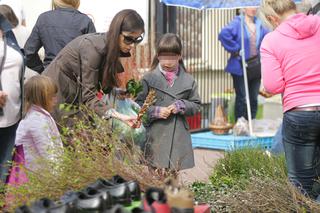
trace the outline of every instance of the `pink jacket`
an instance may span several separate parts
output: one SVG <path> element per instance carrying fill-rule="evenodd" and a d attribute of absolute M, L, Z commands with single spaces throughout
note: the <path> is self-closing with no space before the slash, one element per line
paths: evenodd
<path fill-rule="evenodd" d="M 272 32 L 266 35 L 262 43 L 260 51 L 261 51 L 262 73 L 263 85 L 268 92 L 275 94 L 282 93 L 283 95 L 283 111 L 285 112 L 295 107 L 310 104 L 320 104 L 320 20 L 320 16 L 307 16 L 304 14 L 297 14 L 290 17 L 280 25 Z"/>
<path fill-rule="evenodd" d="M 26 167 L 30 169 L 34 169 L 39 168 L 37 160 L 41 157 L 45 158 L 49 160 L 57 160 L 58 158 L 59 152 L 61 152 L 63 147 L 59 132 L 55 122 L 49 113 L 45 110 L 39 106 L 33 105 L 28 112 L 23 120 L 19 124 L 16 134 L 15 146 L 23 145 L 24 154 Z"/>

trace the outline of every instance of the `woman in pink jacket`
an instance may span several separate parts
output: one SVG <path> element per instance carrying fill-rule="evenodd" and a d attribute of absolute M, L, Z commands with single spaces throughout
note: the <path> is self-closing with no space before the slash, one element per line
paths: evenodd
<path fill-rule="evenodd" d="M 307 195 L 312 198 L 316 199 L 320 193 L 320 186 L 316 179 L 319 179 L 320 165 L 320 64 L 319 58 L 320 54 L 320 16 L 308 16 L 296 13 L 296 6 L 294 2 L 290 0 L 263 0 L 261 6 L 261 14 L 263 18 L 274 30 L 265 37 L 262 43 L 261 48 L 262 73 L 263 85 L 268 92 L 274 94 L 283 94 L 283 138 L 289 179 Z"/>
<path fill-rule="evenodd" d="M 63 146 L 58 129 L 54 120 L 51 116 L 49 112 L 51 112 L 56 102 L 56 98 L 57 88 L 51 79 L 45 76 L 33 76 L 25 83 L 25 102 L 26 106 L 25 115 L 21 121 L 17 129 L 15 145 L 18 146 L 22 146 L 25 159 L 25 166 L 30 169 L 33 170 L 41 168 L 39 164 L 41 159 L 46 159 L 51 161 L 55 161 L 59 159 L 59 155 L 62 151 Z"/>

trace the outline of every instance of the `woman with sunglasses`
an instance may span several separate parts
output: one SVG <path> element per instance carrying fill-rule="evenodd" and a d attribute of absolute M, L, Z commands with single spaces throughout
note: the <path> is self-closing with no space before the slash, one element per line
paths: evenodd
<path fill-rule="evenodd" d="M 58 92 L 57 96 L 59 104 L 65 103 L 78 106 L 83 104 L 93 110 L 99 115 L 108 118 L 112 117 L 120 120 L 126 123 L 130 126 L 134 125 L 136 118 L 127 116 L 119 113 L 102 102 L 97 96 L 98 91 L 102 90 L 107 94 L 113 87 L 117 87 L 119 83 L 117 77 L 117 73 L 123 72 L 124 68 L 120 62 L 120 57 L 131 57 L 130 51 L 134 46 L 143 40 L 144 26 L 144 22 L 140 15 L 135 10 L 125 9 L 116 14 L 111 23 L 107 33 L 99 33 L 89 34 L 78 37 L 72 41 L 64 48 L 60 52 L 54 60 L 46 69 L 44 74 L 52 78 L 58 86 Z M 61 120 L 62 112 L 61 110 L 56 109 L 54 116 L 57 121 Z M 68 115 L 80 112 L 78 107 L 73 107 L 72 112 L 69 111 Z"/>

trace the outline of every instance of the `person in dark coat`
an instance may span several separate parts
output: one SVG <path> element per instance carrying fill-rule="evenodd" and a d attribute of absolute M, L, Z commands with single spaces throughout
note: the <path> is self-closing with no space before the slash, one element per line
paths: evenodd
<path fill-rule="evenodd" d="M 113 109 L 97 97 L 97 93 L 102 90 L 106 93 L 115 87 L 120 85 L 116 74 L 125 71 L 120 61 L 120 57 L 131 57 L 130 51 L 137 44 L 143 40 L 142 34 L 144 33 L 144 22 L 140 15 L 135 10 L 125 9 L 116 14 L 111 23 L 107 33 L 95 33 L 83 35 L 76 38 L 64 47 L 57 56 L 46 69 L 43 74 L 52 78 L 58 87 L 57 97 L 58 101 L 57 107 L 53 116 L 58 123 L 65 114 L 65 112 L 59 109 L 59 105 L 65 103 L 76 106 L 84 104 L 89 108 L 93 110 L 101 117 L 118 119 L 124 122 L 130 126 L 134 126 L 136 118 L 119 113 Z M 74 113 L 81 111 L 76 107 Z"/>
<path fill-rule="evenodd" d="M 147 110 L 147 120 L 144 124 L 147 130 L 147 139 L 145 147 L 145 155 L 151 166 L 157 168 L 164 168 L 169 171 L 175 171 L 194 167 L 194 156 L 191 141 L 191 136 L 189 132 L 189 127 L 185 116 L 189 116 L 199 112 L 201 100 L 197 90 L 197 85 L 194 79 L 190 74 L 186 73 L 181 56 L 182 50 L 181 40 L 174 34 L 167 33 L 163 36 L 158 43 L 157 54 L 154 59 L 151 72 L 146 74 L 142 79 L 143 91 L 138 94 L 136 101 L 139 105 L 142 105 L 151 89 L 155 89 L 156 93 L 156 103 Z"/>
<path fill-rule="evenodd" d="M 39 73 L 43 72 L 44 70 L 56 56 L 63 47 L 75 38 L 84 34 L 97 32 L 91 18 L 77 10 L 80 4 L 80 0 L 54 0 L 53 2 L 55 10 L 45 12 L 40 15 L 24 47 L 26 58 L 26 66 Z M 38 52 L 41 47 L 43 47 L 45 51 L 45 56 L 44 61 L 41 60 Z"/>
<path fill-rule="evenodd" d="M 17 127 L 21 118 L 23 89 L 24 69 L 23 55 L 12 31 L 12 28 L 10 24 L 2 14 L 0 14 L 0 86 L 0 181 L 5 182 L 7 176 L 8 166 L 8 161 L 12 161 L 12 155 Z"/>

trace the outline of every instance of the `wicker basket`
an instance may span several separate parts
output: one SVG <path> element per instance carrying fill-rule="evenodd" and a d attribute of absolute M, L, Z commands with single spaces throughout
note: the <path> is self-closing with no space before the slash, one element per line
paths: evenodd
<path fill-rule="evenodd" d="M 234 126 L 233 125 L 229 123 L 228 123 L 224 126 L 216 125 L 212 124 L 209 126 L 211 131 L 215 134 L 220 135 L 228 134 L 230 129 Z"/>

